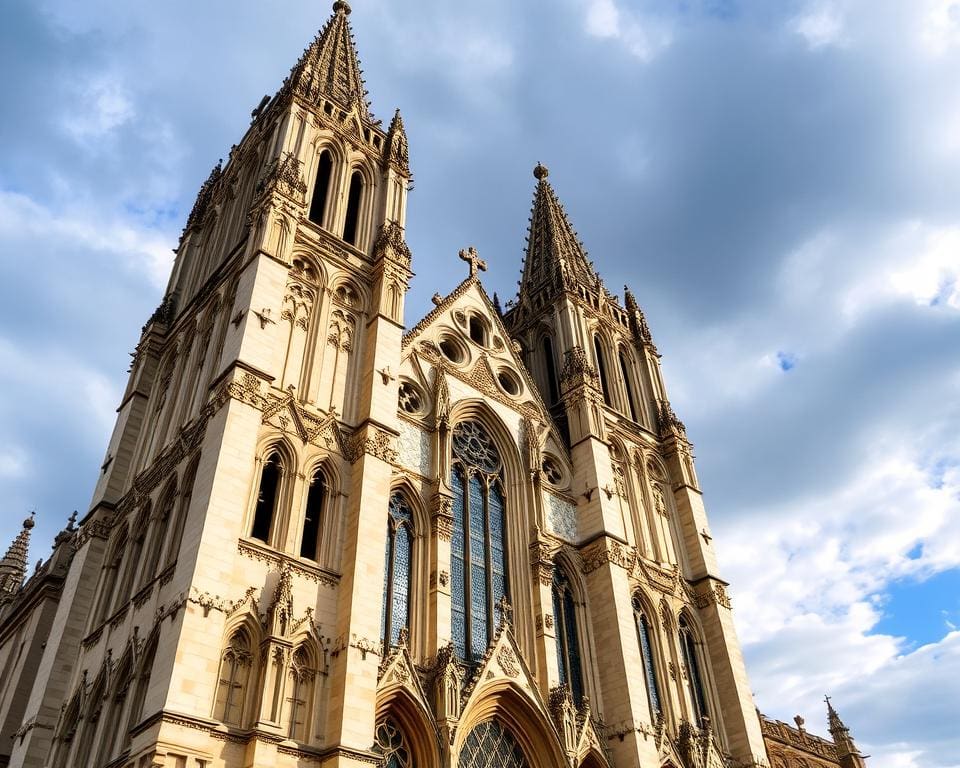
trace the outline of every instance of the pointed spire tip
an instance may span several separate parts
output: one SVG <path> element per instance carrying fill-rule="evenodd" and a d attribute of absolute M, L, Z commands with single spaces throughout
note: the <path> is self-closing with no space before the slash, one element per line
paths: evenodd
<path fill-rule="evenodd" d="M 545 166 L 538 162 L 536 166 L 533 171 L 533 175 L 537 180 L 541 180 L 545 178 L 549 175 L 549 169 Z"/>

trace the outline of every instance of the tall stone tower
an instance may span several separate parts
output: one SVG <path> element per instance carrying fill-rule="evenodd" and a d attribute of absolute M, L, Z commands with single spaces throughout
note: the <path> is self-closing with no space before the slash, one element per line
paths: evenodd
<path fill-rule="evenodd" d="M 9 765 L 36 768 L 246 768 L 250 767 L 543 768 L 764 766 L 767 757 L 714 552 L 686 432 L 669 405 L 650 331 L 629 290 L 622 305 L 600 281 L 540 165 L 520 294 L 503 315 L 479 282 L 486 265 L 472 247 L 460 252 L 466 278 L 408 330 L 403 315 L 412 257 L 404 241 L 409 147 L 398 111 L 385 131 L 369 110 L 344 0 L 336 1 L 329 20 L 274 97 L 262 100 L 244 137 L 203 184 L 183 232 L 167 292 L 142 333 L 89 512 L 59 536 L 55 558 L 24 587 L 24 541 L 15 545 L 0 596 L 0 660 L 17 684 L 1 684 L 2 733 L 14 735 Z M 18 660 L 23 633 L 29 635 L 28 663 Z"/>

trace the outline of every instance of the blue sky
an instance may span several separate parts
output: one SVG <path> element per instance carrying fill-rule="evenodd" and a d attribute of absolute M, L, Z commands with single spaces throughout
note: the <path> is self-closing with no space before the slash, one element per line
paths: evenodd
<path fill-rule="evenodd" d="M 410 199 L 408 236 L 416 273 L 408 304 L 408 326 L 427 311 L 432 293 L 451 289 L 461 271 L 456 251 L 472 243 L 490 265 L 484 283 L 506 300 L 516 289 L 537 160 L 549 166 L 555 187 L 611 291 L 629 282 L 648 315 L 676 410 L 688 426 L 725 577 L 731 581 L 738 628 L 759 707 L 782 720 L 803 712 L 811 729 L 825 730 L 822 696 L 828 691 L 876 768 L 960 766 L 960 615 L 960 76 L 960 0 L 539 0 L 469 4 L 356 0 L 352 19 L 375 113 L 386 120 L 399 105 L 408 130 L 416 185 Z M 8 0 L 0 26 L 4 118 L 0 123 L 0 492 L 4 501 L 0 540 L 12 540 L 27 509 L 39 511 L 32 556 L 39 559 L 68 515 L 88 502 L 140 327 L 160 299 L 180 230 L 202 179 L 240 137 L 263 93 L 272 93 L 328 14 L 327 6 L 300 0 L 133 3 L 116 0 Z"/>

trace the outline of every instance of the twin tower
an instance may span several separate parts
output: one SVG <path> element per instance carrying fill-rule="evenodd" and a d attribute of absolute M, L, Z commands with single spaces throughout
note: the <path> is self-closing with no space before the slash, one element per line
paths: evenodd
<path fill-rule="evenodd" d="M 768 764 L 762 726 L 754 707 L 683 424 L 670 409 L 651 333 L 632 295 L 612 296 L 591 265 L 541 165 L 535 169 L 536 186 L 520 295 L 502 312 L 479 282 L 485 264 L 471 248 L 460 253 L 465 279 L 418 323 L 406 325 L 403 306 L 412 272 L 403 230 L 410 174 L 406 133 L 398 111 L 385 131 L 369 111 L 344 1 L 337 0 L 333 15 L 274 96 L 260 104 L 243 139 L 204 184 L 186 223 L 164 301 L 144 327 L 89 512 L 57 538 L 57 558 L 23 587 L 38 596 L 2 609 L 2 754 L 16 768 L 308 768 L 522 768 L 632 767 L 719 768 Z"/>

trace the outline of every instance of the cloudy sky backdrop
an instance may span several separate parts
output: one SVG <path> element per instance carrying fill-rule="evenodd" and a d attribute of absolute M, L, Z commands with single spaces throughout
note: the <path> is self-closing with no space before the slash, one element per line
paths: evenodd
<path fill-rule="evenodd" d="M 515 293 L 537 160 L 549 166 L 555 187 L 611 291 L 629 282 L 650 320 L 676 410 L 688 426 L 758 705 L 767 714 L 788 720 L 801 711 L 812 730 L 826 731 L 822 695 L 829 691 L 875 768 L 960 766 L 960 172 L 960 0 L 489 0 L 482 2 L 356 0 L 352 19 L 375 113 L 386 120 L 399 105 L 408 128 L 416 187 L 410 198 L 408 239 L 415 257 L 408 326 L 429 309 L 429 295 L 450 290 L 462 276 L 457 250 L 472 243 L 491 266 L 483 282 L 505 300 Z M 0 550 L 14 536 L 27 509 L 39 513 L 31 557 L 40 559 L 72 509 L 85 511 L 141 325 L 160 300 L 179 234 L 200 183 L 242 134 L 260 97 L 273 92 L 330 11 L 325 3 L 300 0 L 136 3 L 125 0 L 6 0 L 0 13 L 1 118 L 0 129 Z"/>

